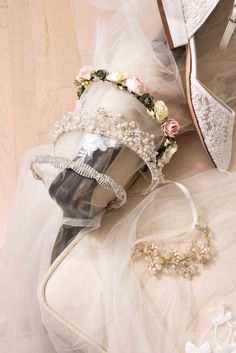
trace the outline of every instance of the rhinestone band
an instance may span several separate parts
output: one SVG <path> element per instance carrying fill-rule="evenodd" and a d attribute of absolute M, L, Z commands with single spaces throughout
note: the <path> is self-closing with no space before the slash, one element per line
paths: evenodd
<path fill-rule="evenodd" d="M 109 208 L 116 208 L 120 207 L 125 203 L 127 199 L 127 195 L 125 190 L 115 181 L 107 175 L 100 173 L 90 166 L 80 161 L 73 161 L 67 158 L 50 155 L 40 155 L 42 156 L 37 156 L 32 160 L 30 169 L 32 170 L 34 177 L 38 179 L 42 179 L 42 174 L 36 165 L 39 164 L 48 164 L 48 163 L 52 165 L 56 168 L 61 170 L 66 169 L 71 169 L 81 176 L 92 179 L 96 180 L 98 184 L 107 190 L 113 191 L 117 198 L 118 199 L 109 204 Z"/>

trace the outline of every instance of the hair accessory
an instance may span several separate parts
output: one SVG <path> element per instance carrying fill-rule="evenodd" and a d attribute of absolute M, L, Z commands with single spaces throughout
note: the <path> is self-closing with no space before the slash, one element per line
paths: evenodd
<path fill-rule="evenodd" d="M 74 130 L 76 125 L 79 130 L 87 131 L 113 138 L 122 144 L 130 148 L 139 155 L 141 159 L 145 162 L 151 172 L 152 180 L 151 185 L 142 193 L 146 194 L 156 188 L 158 184 L 164 182 L 162 171 L 164 165 L 168 163 L 173 155 L 177 150 L 176 136 L 178 135 L 180 128 L 179 122 L 172 118 L 168 118 L 168 108 L 162 100 L 155 101 L 153 96 L 148 92 L 145 84 L 141 79 L 120 71 L 109 72 L 103 69 L 96 70 L 90 66 L 83 66 L 80 70 L 74 82 L 77 87 L 77 94 L 79 98 L 82 96 L 83 92 L 97 82 L 109 82 L 115 85 L 121 90 L 128 92 L 137 99 L 140 103 L 144 105 L 149 116 L 160 124 L 164 139 L 162 146 L 157 150 L 155 146 L 154 135 L 143 132 L 140 128 L 139 124 L 133 121 L 129 122 L 124 121 L 123 123 L 115 122 L 116 118 L 114 118 L 103 109 L 99 109 L 92 118 L 90 117 L 91 126 L 88 126 L 88 120 L 84 120 L 82 116 L 64 118 L 66 122 L 65 131 Z M 63 123 L 57 122 L 52 134 L 51 135 L 53 141 L 55 141 L 55 137 L 60 135 L 64 130 L 62 127 Z M 73 128 L 69 128 L 71 124 Z"/>
<path fill-rule="evenodd" d="M 96 180 L 98 184 L 107 190 L 113 191 L 117 199 L 113 201 L 108 205 L 108 209 L 121 207 L 125 202 L 126 204 L 127 196 L 126 191 L 114 180 L 106 174 L 100 173 L 90 166 L 78 160 L 77 161 L 73 161 L 69 159 L 63 157 L 59 157 L 51 155 L 42 155 L 40 156 L 36 156 L 31 162 L 30 168 L 36 180 L 37 179 L 43 180 L 42 174 L 39 168 L 37 168 L 37 164 L 52 164 L 55 168 L 63 170 L 64 169 L 71 169 L 78 174 L 85 177 Z"/>
<path fill-rule="evenodd" d="M 163 248 L 159 242 L 155 241 L 138 239 L 134 244 L 133 248 L 132 257 L 134 259 L 139 259 L 140 257 L 144 257 L 146 262 L 146 266 L 151 275 L 159 276 L 163 273 L 169 274 L 174 273 L 189 279 L 198 274 L 199 265 L 208 263 L 214 255 L 212 243 L 212 235 L 208 227 L 200 223 L 198 219 L 198 213 L 195 204 L 191 195 L 187 188 L 182 184 L 178 182 L 168 181 L 168 182 L 173 183 L 182 190 L 190 205 L 192 213 L 192 224 L 191 231 L 194 230 L 198 232 L 198 238 L 192 241 L 191 243 L 184 252 L 180 252 L 179 250 L 171 248 Z"/>
<path fill-rule="evenodd" d="M 178 250 L 170 248 L 164 249 L 156 242 L 148 242 L 138 243 L 135 247 L 133 257 L 139 258 L 141 256 L 145 256 L 145 259 L 147 266 L 148 271 L 153 275 L 160 275 L 162 272 L 167 273 L 176 273 L 186 278 L 190 279 L 197 274 L 198 265 L 207 263 L 212 257 L 211 240 L 211 235 L 208 227 L 198 224 L 194 226 L 199 231 L 199 238 L 193 241 L 189 247 L 185 252 L 180 253 Z"/>
<path fill-rule="evenodd" d="M 110 73 L 106 70 L 102 69 L 96 70 L 89 66 L 84 66 L 79 72 L 74 82 L 77 87 L 77 94 L 79 98 L 80 98 L 84 91 L 88 88 L 93 84 L 99 81 L 104 81 L 110 82 L 115 85 L 120 89 L 128 92 L 134 96 L 141 103 L 145 106 L 148 114 L 155 120 L 162 125 L 162 129 L 164 136 L 173 138 L 178 135 L 180 127 L 179 123 L 174 119 L 169 119 L 172 121 L 167 124 L 168 120 L 168 109 L 164 102 L 160 100 L 155 102 L 154 97 L 148 92 L 144 82 L 139 78 L 132 76 L 130 76 L 123 72 L 119 71 L 115 71 Z"/>
<path fill-rule="evenodd" d="M 158 151 L 155 142 L 155 136 L 141 129 L 139 123 L 132 121 L 128 121 L 120 114 L 115 116 L 110 114 L 102 107 L 90 115 L 85 112 L 81 112 L 77 114 L 71 113 L 66 114 L 62 119 L 56 122 L 50 134 L 50 142 L 55 145 L 60 136 L 64 133 L 72 131 L 79 131 L 93 133 L 110 138 L 129 148 L 137 154 L 146 164 L 150 171 L 152 179 L 150 186 L 141 193 L 147 194 L 156 188 L 160 183 L 164 183 L 164 178 L 162 172 L 164 165 L 167 164 L 177 149 L 176 137 L 180 128 L 179 123 L 174 119 L 168 119 L 168 109 L 163 101 L 154 102 L 154 97 L 149 94 L 143 81 L 138 78 L 129 76 L 125 73 L 118 71 L 109 73 L 107 70 L 95 70 L 89 66 L 85 66 L 80 71 L 75 80 L 75 85 L 78 87 L 77 92 L 79 99 L 84 91 L 94 83 L 100 81 L 105 81 L 113 83 L 120 89 L 125 90 L 130 93 L 142 103 L 147 108 L 147 113 L 161 125 L 163 134 L 165 138 L 161 147 Z M 58 164 L 60 159 L 60 166 L 73 169 L 78 173 L 85 176 L 84 172 L 86 164 L 79 163 L 75 170 L 69 162 L 60 157 L 46 156 L 41 156 L 40 162 L 35 160 L 32 163 L 32 170 L 37 178 L 35 163 L 45 163 Z M 97 172 L 94 170 L 86 176 L 91 177 L 97 180 L 103 188 L 109 184 L 115 185 L 113 181 L 105 179 L 106 175 L 98 176 Z M 112 189 L 118 198 L 117 186 Z M 127 199 L 122 195 L 122 204 Z"/>
<path fill-rule="evenodd" d="M 162 172 L 164 165 L 168 163 L 172 156 L 177 151 L 177 143 L 173 140 L 167 140 L 164 150 L 158 152 L 156 148 L 154 135 L 141 130 L 139 123 L 133 121 L 127 122 L 123 116 L 119 114 L 115 116 L 111 115 L 104 108 L 100 108 L 93 114 L 80 113 L 76 115 L 72 113 L 68 113 L 60 120 L 56 122 L 50 136 L 50 142 L 55 144 L 61 135 L 64 133 L 72 131 L 84 131 L 101 135 L 115 140 L 134 151 L 145 163 L 149 169 L 152 177 L 152 181 L 149 187 L 141 193 L 147 194 L 157 187 L 159 183 L 164 183 Z"/>

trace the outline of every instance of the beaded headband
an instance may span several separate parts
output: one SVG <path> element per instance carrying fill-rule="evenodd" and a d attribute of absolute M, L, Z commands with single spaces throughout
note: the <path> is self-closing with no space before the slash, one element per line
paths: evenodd
<path fill-rule="evenodd" d="M 55 145 L 60 136 L 64 133 L 75 131 L 88 132 L 98 134 L 115 140 L 135 152 L 145 163 L 149 169 L 151 174 L 152 180 L 150 186 L 142 193 L 147 194 L 156 188 L 158 184 L 163 182 L 162 170 L 165 164 L 167 164 L 177 149 L 177 143 L 174 141 L 165 146 L 165 150 L 160 155 L 157 163 L 157 154 L 154 135 L 141 130 L 139 123 L 134 121 L 127 122 L 124 117 L 120 115 L 114 116 L 110 114 L 103 108 L 99 108 L 94 114 L 79 113 L 75 115 L 71 113 L 66 114 L 63 118 L 56 122 L 53 129 L 50 134 L 50 142 Z"/>

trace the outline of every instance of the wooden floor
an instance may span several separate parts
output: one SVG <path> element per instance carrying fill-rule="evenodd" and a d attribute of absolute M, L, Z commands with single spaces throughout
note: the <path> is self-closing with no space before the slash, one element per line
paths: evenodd
<path fill-rule="evenodd" d="M 73 109 L 76 98 L 76 92 L 73 84 L 73 80 L 80 66 L 80 56 L 73 24 L 71 10 L 71 4 L 69 0 L 0 0 L 0 130 L 0 158 L 1 162 L 0 175 L 0 235 L 4 233 L 4 224 L 7 209 L 14 193 L 18 171 L 23 154 L 32 147 L 47 142 L 48 133 L 53 121 L 61 116 L 66 112 Z M 88 55 L 87 51 L 84 55 Z"/>

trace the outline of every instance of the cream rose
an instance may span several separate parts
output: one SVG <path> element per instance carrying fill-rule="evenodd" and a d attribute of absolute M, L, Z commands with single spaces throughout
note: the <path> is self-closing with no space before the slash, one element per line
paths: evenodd
<path fill-rule="evenodd" d="M 164 102 L 162 101 L 157 101 L 155 104 L 154 109 L 154 113 L 155 111 L 156 118 L 159 123 L 163 123 L 166 119 L 168 116 L 168 109 Z"/>
<path fill-rule="evenodd" d="M 105 78 L 109 81 L 116 82 L 116 83 L 120 83 L 127 79 L 127 74 L 123 72 L 119 71 L 115 71 L 108 74 L 109 75 Z"/>
<path fill-rule="evenodd" d="M 141 79 L 134 77 L 129 77 L 126 82 L 126 84 L 128 91 L 133 92 L 140 96 L 144 94 L 146 92 L 146 88 L 144 83 Z"/>
<path fill-rule="evenodd" d="M 170 159 L 176 152 L 178 148 L 176 143 L 174 144 L 173 144 L 167 148 L 167 152 L 166 153 L 168 159 Z"/>

